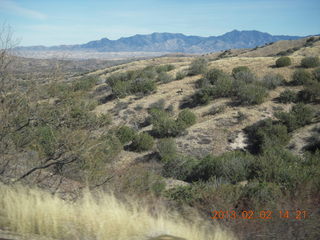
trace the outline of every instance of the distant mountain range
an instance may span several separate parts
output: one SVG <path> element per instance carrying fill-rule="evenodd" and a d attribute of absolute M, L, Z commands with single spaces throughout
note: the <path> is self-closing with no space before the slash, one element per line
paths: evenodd
<path fill-rule="evenodd" d="M 101 40 L 91 41 L 85 44 L 71 45 L 64 45 L 48 47 L 42 46 L 20 47 L 16 48 L 19 50 L 42 51 L 84 51 L 107 52 L 164 52 L 203 53 L 214 52 L 222 50 L 240 48 L 253 48 L 257 46 L 261 46 L 268 43 L 283 40 L 294 40 L 300 38 L 299 36 L 273 35 L 253 30 L 251 31 L 242 31 L 234 30 L 219 36 L 202 37 L 196 36 L 189 36 L 179 33 L 154 33 L 146 35 L 136 35 L 129 37 L 121 38 L 117 40 L 110 40 L 107 38 L 102 38 Z"/>

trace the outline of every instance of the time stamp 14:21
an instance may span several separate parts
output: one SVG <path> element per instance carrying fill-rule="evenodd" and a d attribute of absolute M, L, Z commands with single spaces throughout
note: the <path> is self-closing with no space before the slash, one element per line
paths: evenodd
<path fill-rule="evenodd" d="M 308 218 L 308 212 L 305 210 L 279 210 L 275 211 L 267 210 L 256 211 L 248 210 L 238 211 L 232 210 L 228 211 L 224 211 L 220 210 L 222 211 L 212 211 L 211 214 L 211 219 L 215 219 L 219 220 L 226 219 L 249 219 L 247 220 L 254 219 L 259 219 L 268 220 L 276 218 L 284 219 L 288 219 L 301 220 Z"/>

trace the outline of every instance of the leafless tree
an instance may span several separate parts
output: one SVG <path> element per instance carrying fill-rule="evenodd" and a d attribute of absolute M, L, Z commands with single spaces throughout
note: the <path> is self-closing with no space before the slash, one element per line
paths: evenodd
<path fill-rule="evenodd" d="M 3 23 L 0 26 L 0 93 L 3 98 L 9 86 L 12 82 L 11 80 L 10 82 L 9 71 L 10 65 L 12 64 L 14 57 L 12 54 L 13 49 L 17 46 L 19 41 L 13 37 L 13 33 L 12 29 L 9 24 Z"/>

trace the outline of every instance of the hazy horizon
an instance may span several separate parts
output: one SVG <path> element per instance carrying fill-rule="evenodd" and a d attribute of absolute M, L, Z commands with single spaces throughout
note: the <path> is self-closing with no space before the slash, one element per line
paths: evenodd
<path fill-rule="evenodd" d="M 250 0 L 231 0 L 227 2 L 220 0 L 213 1 L 207 0 L 192 1 L 188 0 L 149 0 L 143 0 L 131 1 L 127 0 L 111 1 L 101 1 L 97 0 L 89 1 L 63 1 L 59 0 L 52 2 L 36 0 L 0 0 L 0 21 L 11 25 L 15 36 L 21 39 L 20 45 L 25 46 L 41 45 L 46 46 L 80 44 L 103 38 L 113 40 L 138 34 L 148 34 L 156 32 L 182 33 L 186 35 L 193 35 L 206 37 L 222 35 L 235 29 L 240 30 L 255 30 L 269 33 L 273 35 L 280 35 L 303 36 L 319 34 L 318 22 L 320 22 L 320 3 L 315 0 L 304 1 L 300 0 L 262 0 L 258 1 Z"/>

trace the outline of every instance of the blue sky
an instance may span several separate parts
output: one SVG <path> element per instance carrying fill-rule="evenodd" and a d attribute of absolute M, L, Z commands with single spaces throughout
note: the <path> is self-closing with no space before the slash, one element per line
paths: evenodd
<path fill-rule="evenodd" d="M 154 32 L 164 32 L 183 33 L 187 35 L 212 36 L 220 35 L 235 29 L 242 30 L 257 30 L 273 34 L 296 35 L 320 34 L 320 0 L 314 0 L 63 0 L 0 0 L 0 23 L 5 22 L 13 28 L 15 36 L 21 39 L 20 45 L 51 45 L 84 43 L 89 41 L 103 38 L 116 39 L 137 34 L 146 34 Z"/>

